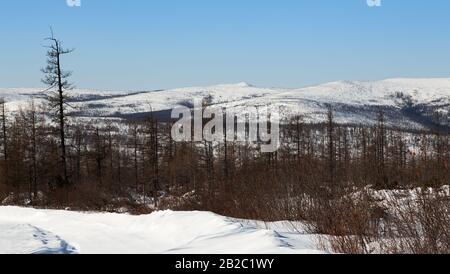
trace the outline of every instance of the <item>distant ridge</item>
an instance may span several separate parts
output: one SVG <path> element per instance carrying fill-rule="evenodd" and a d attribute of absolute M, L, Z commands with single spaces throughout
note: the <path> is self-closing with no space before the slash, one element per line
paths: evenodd
<path fill-rule="evenodd" d="M 320 122 L 324 120 L 327 106 L 331 105 L 335 111 L 337 122 L 351 124 L 374 124 L 377 113 L 381 108 L 385 112 L 391 126 L 395 126 L 418 129 L 439 126 L 432 120 L 438 113 L 442 119 L 440 123 L 448 126 L 450 111 L 450 78 L 394 78 L 378 81 L 341 81 L 331 82 L 319 85 L 295 89 L 256 87 L 246 82 L 199 87 L 190 87 L 164 90 L 135 92 L 127 91 L 104 91 L 79 89 L 71 91 L 72 103 L 79 111 L 74 112 L 77 117 L 110 117 L 127 118 L 153 111 L 166 114 L 176 106 L 185 105 L 190 105 L 194 99 L 210 97 L 213 104 L 223 107 L 240 109 L 250 106 L 269 104 L 279 108 L 284 118 L 299 114 L 303 116 L 307 122 Z M 0 97 L 4 97 L 10 110 L 16 110 L 21 106 L 25 105 L 32 99 L 41 103 L 46 97 L 40 88 L 0 88 Z"/>

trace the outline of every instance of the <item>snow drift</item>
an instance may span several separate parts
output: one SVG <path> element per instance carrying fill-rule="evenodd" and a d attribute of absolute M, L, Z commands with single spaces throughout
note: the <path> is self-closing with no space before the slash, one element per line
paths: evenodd
<path fill-rule="evenodd" d="M 267 223 L 231 219 L 207 212 L 183 212 L 163 211 L 141 216 L 133 216 L 122 214 L 96 213 L 86 213 L 51 210 L 42 210 L 14 207 L 0 207 L 0 253 L 15 254 L 70 254 L 85 253 L 92 254 L 103 253 L 114 254 L 133 253 L 148 254 L 165 253 L 188 254 L 209 253 L 220 254 L 229 253 L 233 254 L 268 253 L 282 254 L 287 253 L 323 253 L 315 247 L 315 237 L 299 230 L 300 224 L 293 224 L 289 222 Z"/>

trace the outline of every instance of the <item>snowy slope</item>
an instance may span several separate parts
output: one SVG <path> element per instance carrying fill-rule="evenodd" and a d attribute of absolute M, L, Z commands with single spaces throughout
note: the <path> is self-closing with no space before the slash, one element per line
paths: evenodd
<path fill-rule="evenodd" d="M 195 87 L 156 91 L 130 92 L 109 92 L 86 90 L 72 90 L 72 104 L 76 109 L 76 115 L 87 117 L 99 117 L 110 116 L 121 117 L 141 113 L 170 110 L 179 105 L 191 105 L 194 99 L 200 99 L 210 96 L 213 103 L 220 107 L 233 108 L 239 110 L 243 108 L 266 105 L 279 108 L 283 117 L 287 117 L 297 114 L 303 114 L 306 120 L 316 122 L 324 120 L 327 106 L 331 104 L 336 112 L 337 121 L 341 123 L 374 123 L 379 107 L 383 108 L 392 124 L 408 127 L 423 127 L 431 123 L 430 117 L 437 111 L 448 117 L 450 113 L 450 78 L 434 79 L 391 79 L 373 82 L 358 82 L 342 81 L 298 89 L 261 88 L 242 83 L 231 85 L 221 85 L 206 87 Z M 45 98 L 41 90 L 33 89 L 0 89 L 0 97 L 6 97 L 9 109 L 16 109 L 32 97 L 39 101 Z"/>
<path fill-rule="evenodd" d="M 0 224 L 0 230 L 1 234 L 0 239 L 0 253 L 5 254 L 72 254 L 77 253 L 75 249 L 69 245 L 63 240 L 50 232 L 46 231 L 28 224 Z"/>
<path fill-rule="evenodd" d="M 14 207 L 0 207 L 0 253 L 63 253 L 67 254 L 78 253 L 139 253 L 143 254 L 158 253 L 192 254 L 201 253 L 230 253 L 234 254 L 265 253 L 323 253 L 314 247 L 316 240 L 314 236 L 299 232 L 292 223 L 284 222 L 269 224 L 264 224 L 254 221 L 240 221 L 206 212 L 180 212 L 164 211 L 142 216 L 136 216 L 100 213 L 83 213 L 49 210 L 39 210 Z"/>

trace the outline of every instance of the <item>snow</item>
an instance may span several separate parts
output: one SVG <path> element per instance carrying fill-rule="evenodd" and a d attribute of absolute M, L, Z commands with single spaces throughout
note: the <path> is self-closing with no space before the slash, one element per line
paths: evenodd
<path fill-rule="evenodd" d="M 69 245 L 59 237 L 49 232 L 27 224 L 20 224 L 16 225 L 10 224 L 4 225 L 0 225 L 0 230 L 2 234 L 0 237 L 0 249 L 2 254 L 70 254 L 75 253 L 74 248 Z"/>
<path fill-rule="evenodd" d="M 81 253 L 92 254 L 105 253 L 109 254 L 126 253 L 152 254 L 161 253 L 190 254 L 208 253 L 221 254 L 254 254 L 287 254 L 324 253 L 316 247 L 316 236 L 305 233 L 301 228 L 301 224 L 296 224 L 289 222 L 268 223 L 246 220 L 238 220 L 206 212 L 184 212 L 162 211 L 156 212 L 149 215 L 135 216 L 123 214 L 99 213 L 87 213 L 51 210 L 42 210 L 14 207 L 0 207 L 0 253 L 7 254 L 25 253 L 29 254 L 56 253 L 72 254 Z"/>
<path fill-rule="evenodd" d="M 191 105 L 194 99 L 199 100 L 210 96 L 214 105 L 239 110 L 248 107 L 267 105 L 280 108 L 280 113 L 288 116 L 298 114 L 304 115 L 306 121 L 322 121 L 326 118 L 327 105 L 336 106 L 336 118 L 339 123 L 372 123 L 376 120 L 376 116 L 373 112 L 373 107 L 386 107 L 399 111 L 398 115 L 403 116 L 400 111 L 405 104 L 405 98 L 415 105 L 425 105 L 446 114 L 450 103 L 450 78 L 411 79 L 401 78 L 370 82 L 352 81 L 341 81 L 297 89 L 255 87 L 245 82 L 234 84 L 217 85 L 206 87 L 191 87 L 166 90 L 134 92 L 128 91 L 111 91 L 77 90 L 69 91 L 74 100 L 71 105 L 83 111 L 82 115 L 88 117 L 96 117 L 113 116 L 117 114 L 129 114 L 168 110 L 181 105 Z M 12 110 L 17 109 L 32 98 L 40 102 L 43 98 L 42 89 L 0 89 L 0 96 L 6 99 L 8 108 Z M 400 117 L 395 122 L 399 125 L 405 124 L 416 127 L 415 121 L 409 121 L 407 117 Z"/>

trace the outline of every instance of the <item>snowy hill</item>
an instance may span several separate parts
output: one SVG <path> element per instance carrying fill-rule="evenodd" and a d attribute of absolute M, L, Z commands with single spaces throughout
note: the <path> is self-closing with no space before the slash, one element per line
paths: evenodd
<path fill-rule="evenodd" d="M 71 104 L 76 108 L 75 115 L 83 117 L 116 117 L 127 118 L 153 111 L 169 114 L 171 109 L 179 105 L 190 106 L 194 99 L 211 98 L 213 104 L 218 106 L 238 109 L 248 107 L 267 105 L 274 107 L 279 107 L 281 114 L 285 117 L 301 113 L 307 121 L 323 121 L 329 104 L 335 109 L 337 121 L 341 123 L 369 124 L 374 123 L 379 109 L 383 109 L 392 125 L 410 128 L 435 127 L 434 117 L 439 113 L 448 119 L 450 112 L 450 77 L 440 79 L 391 79 L 373 82 L 356 82 L 344 81 L 328 83 L 321 85 L 296 89 L 268 88 L 255 87 L 246 83 L 200 87 L 195 87 L 166 90 L 134 92 L 83 90 L 75 90 L 71 92 L 72 98 Z M 0 89 L 0 96 L 7 100 L 9 109 L 16 109 L 34 97 L 36 101 L 42 101 L 45 97 L 45 93 L 38 89 Z"/>
<path fill-rule="evenodd" d="M 39 210 L 14 207 L 0 207 L 0 254 L 70 254 L 85 253 L 90 254 L 105 253 L 109 254 L 126 253 L 152 254 L 161 253 L 186 254 L 211 253 L 226 254 L 248 254 L 323 253 L 315 247 L 316 241 L 315 237 L 302 232 L 290 222 L 269 223 L 264 225 L 256 221 L 240 221 L 207 212 L 176 212 L 168 211 L 156 212 L 150 215 L 134 216 L 117 214 L 97 213 L 84 213 L 50 210 Z"/>

